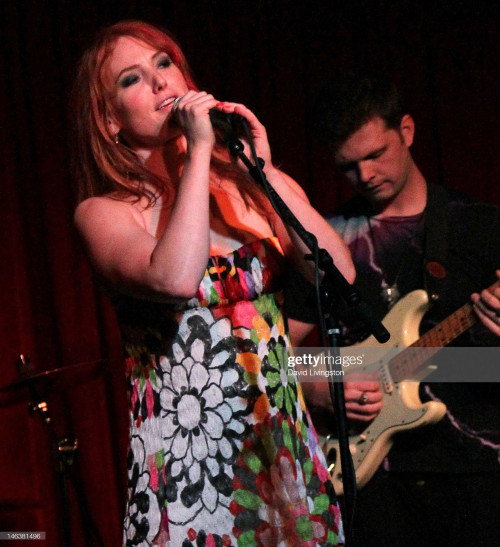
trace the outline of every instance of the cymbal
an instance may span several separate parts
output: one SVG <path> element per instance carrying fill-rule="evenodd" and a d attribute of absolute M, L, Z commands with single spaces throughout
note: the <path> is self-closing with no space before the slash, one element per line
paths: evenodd
<path fill-rule="evenodd" d="M 88 362 L 79 363 L 25 376 L 9 384 L 0 387 L 0 407 L 24 401 L 28 402 L 33 398 L 35 393 L 40 396 L 44 396 L 51 392 L 63 391 L 76 386 L 80 385 L 97 378 L 103 373 L 106 360 L 97 360 Z"/>

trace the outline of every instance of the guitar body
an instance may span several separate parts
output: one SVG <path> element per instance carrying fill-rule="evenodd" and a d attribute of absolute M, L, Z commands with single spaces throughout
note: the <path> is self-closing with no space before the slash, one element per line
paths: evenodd
<path fill-rule="evenodd" d="M 429 308 L 428 296 L 424 290 L 418 290 L 410 293 L 396 303 L 384 319 L 383 324 L 391 334 L 391 343 L 390 347 L 378 343 L 373 336 L 353 347 L 357 348 L 370 347 L 370 355 L 374 354 L 375 361 L 367 365 L 351 366 L 349 372 L 380 373 L 383 398 L 382 410 L 364 431 L 349 438 L 350 449 L 356 474 L 357 485 L 360 489 L 369 481 L 389 451 L 393 443 L 393 437 L 396 433 L 437 422 L 444 416 L 446 409 L 445 405 L 439 402 L 422 403 L 419 396 L 419 380 L 394 382 L 386 366 L 386 355 L 395 348 L 403 350 L 419 339 L 418 329 L 423 316 Z M 330 470 L 332 482 L 338 495 L 343 494 L 342 473 L 338 441 L 326 437 L 320 437 Z M 430 365 L 420 376 L 426 377 L 434 368 Z M 345 347 L 342 351 L 348 355 Z"/>

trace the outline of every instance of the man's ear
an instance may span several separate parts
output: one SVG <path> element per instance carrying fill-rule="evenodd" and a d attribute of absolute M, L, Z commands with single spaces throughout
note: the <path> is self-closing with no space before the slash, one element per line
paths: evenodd
<path fill-rule="evenodd" d="M 408 148 L 413 144 L 415 129 L 415 124 L 413 118 L 408 113 L 402 117 L 400 125 L 400 133 L 402 141 Z"/>

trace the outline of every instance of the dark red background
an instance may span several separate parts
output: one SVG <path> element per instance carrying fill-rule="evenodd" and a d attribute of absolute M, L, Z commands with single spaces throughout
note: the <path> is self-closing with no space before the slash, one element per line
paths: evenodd
<path fill-rule="evenodd" d="M 123 458 L 126 439 L 126 400 L 118 337 L 112 311 L 95 286 L 72 228 L 74 193 L 69 163 L 72 140 L 69 127 L 73 113 L 68 94 L 80 54 L 99 28 L 123 18 L 141 18 L 167 26 L 180 41 L 202 88 L 212 91 L 218 99 L 245 102 L 267 126 L 276 162 L 299 181 L 316 207 L 325 213 L 349 195 L 345 185 L 334 175 L 330 159 L 313 141 L 306 123 L 308 108 L 316 90 L 334 69 L 356 63 L 376 64 L 393 75 L 405 95 L 417 127 L 414 155 L 427 178 L 500 205 L 498 106 L 499 62 L 498 9 L 493 2 L 330 1 L 326 2 L 250 1 L 127 1 L 43 2 L 19 0 L 0 4 L 0 64 L 2 180 L 0 190 L 3 224 L 0 257 L 1 324 L 0 351 L 2 362 L 0 386 L 9 386 L 18 378 L 14 362 L 20 353 L 30 355 L 36 372 L 103 360 L 102 372 L 96 379 L 84 366 L 77 377 L 59 374 L 47 397 L 57 438 L 71 433 L 79 439 L 79 455 L 71 474 L 82 481 L 93 518 L 106 545 L 119 545 L 125 484 Z M 60 544 L 58 494 L 47 433 L 39 418 L 28 415 L 26 389 L 0 391 L 0 531 L 47 531 L 47 546 Z M 69 485 L 69 505 L 75 545 L 86 545 L 74 489 Z"/>

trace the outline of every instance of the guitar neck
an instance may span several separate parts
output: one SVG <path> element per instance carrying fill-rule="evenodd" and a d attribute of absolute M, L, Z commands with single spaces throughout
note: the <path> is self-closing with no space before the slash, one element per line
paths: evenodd
<path fill-rule="evenodd" d="M 394 382 L 399 382 L 414 377 L 427 362 L 427 360 L 442 348 L 446 346 L 476 323 L 478 319 L 473 310 L 472 305 L 468 303 L 457 310 L 443 321 L 432 328 L 405 350 L 401 352 L 391 360 L 389 365 Z M 500 287 L 500 280 L 487 289 L 492 293 L 496 287 Z M 418 351 L 412 351 L 412 348 L 424 348 Z"/>

